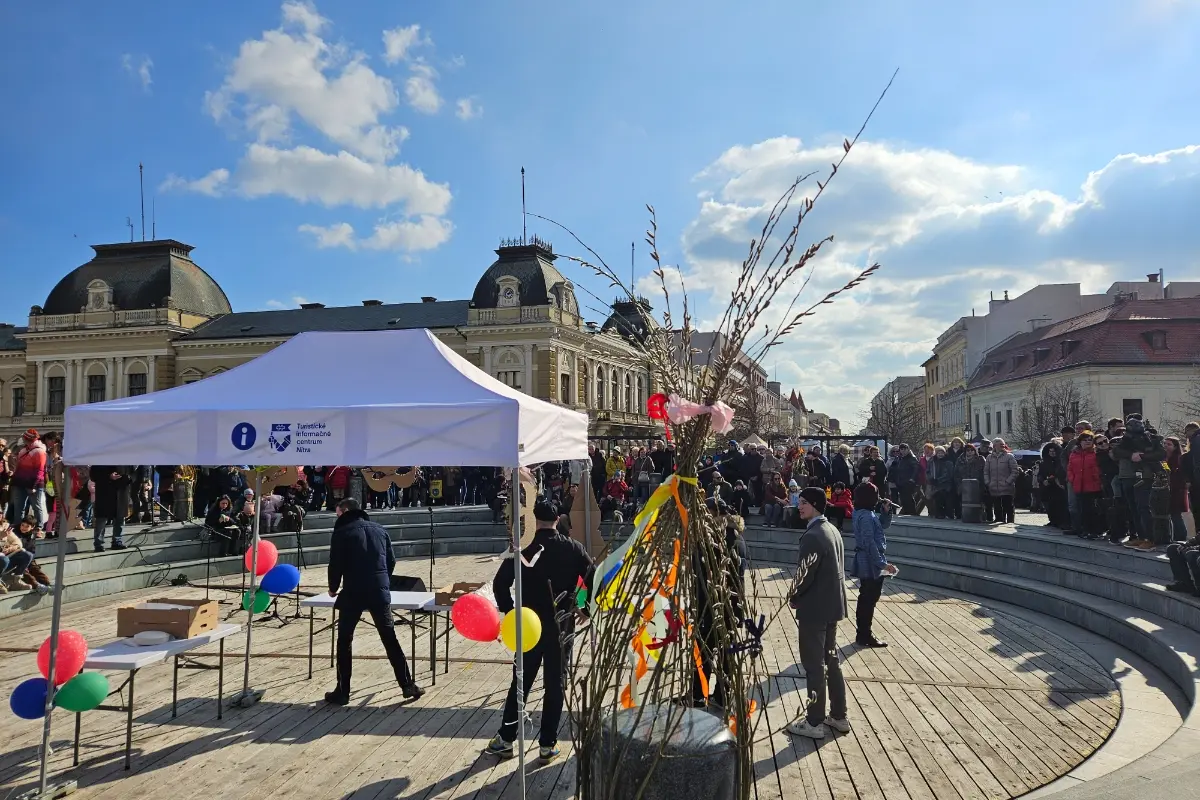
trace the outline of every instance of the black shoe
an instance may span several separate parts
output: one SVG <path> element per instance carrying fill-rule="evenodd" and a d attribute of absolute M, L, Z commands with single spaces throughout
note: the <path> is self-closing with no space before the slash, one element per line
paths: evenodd
<path fill-rule="evenodd" d="M 860 646 L 866 648 L 884 648 L 888 647 L 888 643 L 880 641 L 873 636 L 862 638 L 857 638 L 856 643 Z"/>
<path fill-rule="evenodd" d="M 1196 588 L 1192 583 L 1179 582 L 1175 582 L 1166 586 L 1167 591 L 1182 593 L 1196 593 Z"/>
<path fill-rule="evenodd" d="M 101 545 L 97 546 L 94 546 L 94 551 L 97 553 L 101 553 L 105 552 L 105 548 Z"/>
<path fill-rule="evenodd" d="M 111 550 L 122 550 L 127 549 L 127 545 L 123 543 L 115 543 L 111 545 Z"/>
<path fill-rule="evenodd" d="M 418 700 L 424 695 L 425 691 L 420 687 L 414 683 L 402 687 L 402 693 L 404 698 L 414 700 Z"/>
<path fill-rule="evenodd" d="M 344 706 L 349 703 L 349 694 L 336 690 L 335 691 L 327 692 L 324 697 L 325 700 L 329 705 Z"/>

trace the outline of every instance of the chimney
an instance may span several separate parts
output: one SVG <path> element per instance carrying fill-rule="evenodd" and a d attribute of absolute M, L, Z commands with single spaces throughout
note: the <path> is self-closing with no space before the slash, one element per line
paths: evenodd
<path fill-rule="evenodd" d="M 1160 277 L 1158 273 L 1151 273 L 1147 275 L 1147 281 L 1153 284 L 1159 282 L 1159 277 Z"/>
<path fill-rule="evenodd" d="M 430 296 L 421 296 L 421 303 L 432 303 L 437 302 L 437 298 Z"/>
<path fill-rule="evenodd" d="M 376 306 L 381 306 L 383 303 L 379 300 L 372 299 L 370 300 L 363 300 L 362 305 L 367 307 Z"/>
<path fill-rule="evenodd" d="M 1004 301 L 1007 302 L 1009 301 L 1009 294 L 1008 290 L 1004 290 Z"/>
<path fill-rule="evenodd" d="M 304 303 L 300 304 L 300 308 L 304 310 L 322 309 L 326 306 L 322 303 L 312 302 L 314 303 Z"/>

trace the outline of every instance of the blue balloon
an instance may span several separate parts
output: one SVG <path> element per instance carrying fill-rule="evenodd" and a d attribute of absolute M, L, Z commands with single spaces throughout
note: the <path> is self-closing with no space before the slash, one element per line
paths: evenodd
<path fill-rule="evenodd" d="M 271 594 L 286 594 L 296 589 L 299 585 L 301 577 L 300 571 L 295 565 L 284 563 L 275 566 L 262 577 L 260 585 L 262 589 Z"/>
<path fill-rule="evenodd" d="M 48 683 L 46 679 L 41 677 L 35 677 L 20 683 L 13 691 L 10 698 L 10 708 L 17 717 L 28 720 L 40 719 L 44 717 L 48 688 Z"/>

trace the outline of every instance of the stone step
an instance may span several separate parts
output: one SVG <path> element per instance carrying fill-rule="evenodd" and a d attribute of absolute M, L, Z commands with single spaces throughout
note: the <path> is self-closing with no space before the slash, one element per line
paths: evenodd
<path fill-rule="evenodd" d="M 204 584 L 207 568 L 211 576 L 233 575 L 244 571 L 243 557 L 239 556 L 214 558 L 206 565 L 204 557 L 157 563 L 136 563 L 105 571 L 89 571 L 66 579 L 62 602 L 68 603 L 161 585 L 168 591 L 171 580 L 182 574 L 192 584 Z M 507 550 L 507 538 L 503 536 L 461 536 L 434 540 L 434 551 L 437 556 L 466 554 L 498 554 Z M 0 596 L 0 617 L 36 611 L 49 613 L 53 605 L 53 595 L 40 596 L 31 592 L 13 591 Z M 397 559 L 428 558 L 429 539 L 393 541 Z M 304 565 L 309 568 L 328 563 L 329 545 L 304 547 Z M 427 579 L 427 566 L 419 561 L 397 566 L 397 574 L 414 574 Z M 280 563 L 297 563 L 295 546 L 280 549 Z M 131 549 L 117 553 L 123 556 L 137 551 Z"/>

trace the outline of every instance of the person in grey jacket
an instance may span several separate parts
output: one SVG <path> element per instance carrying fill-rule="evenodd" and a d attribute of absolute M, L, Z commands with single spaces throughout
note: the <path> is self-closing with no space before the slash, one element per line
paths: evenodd
<path fill-rule="evenodd" d="M 789 596 L 789 603 L 796 613 L 801 665 L 805 669 L 808 694 L 807 707 L 785 728 L 789 734 L 823 740 L 828 728 L 843 733 L 850 732 L 845 683 L 841 670 L 836 639 L 838 622 L 847 616 L 843 541 L 841 535 L 824 517 L 827 499 L 822 489 L 810 487 L 800 491 L 798 514 L 807 526 L 800 542 L 799 564 L 795 582 Z M 827 695 L 830 706 L 826 717 Z"/>
<path fill-rule="evenodd" d="M 1006 444 L 1002 438 L 996 438 L 992 441 L 993 449 L 984 461 L 984 481 L 991 499 L 996 523 L 1013 523 L 1015 519 L 1014 501 L 1016 490 L 1016 483 L 1019 467 L 1015 457 L 1008 449 Z"/>

